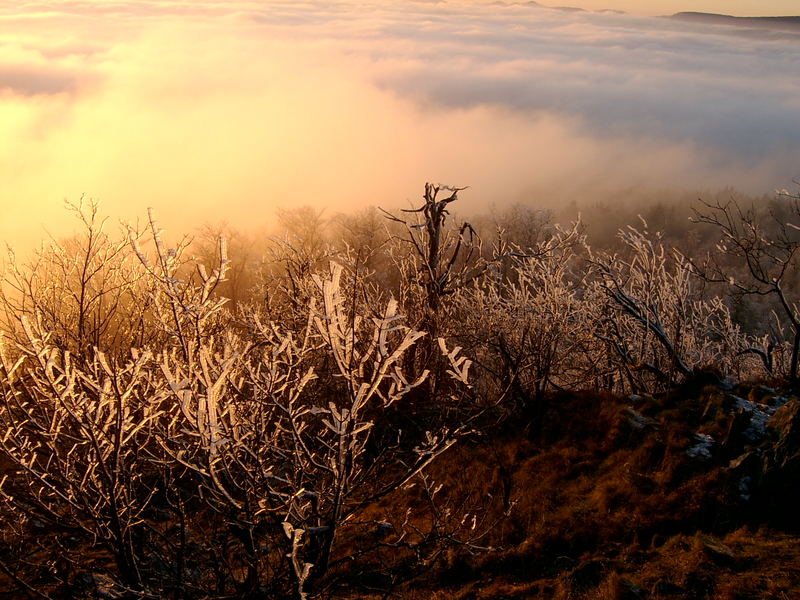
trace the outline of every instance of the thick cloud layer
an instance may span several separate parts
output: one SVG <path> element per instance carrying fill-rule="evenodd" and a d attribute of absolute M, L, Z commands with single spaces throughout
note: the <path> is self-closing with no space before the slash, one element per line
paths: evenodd
<path fill-rule="evenodd" d="M 58 234 L 61 198 L 75 199 L 82 193 L 101 199 L 108 212 L 130 218 L 155 205 L 171 226 L 186 230 L 205 220 L 227 220 L 238 226 L 267 222 L 275 206 L 326 205 L 333 212 L 365 204 L 398 205 L 416 196 L 426 179 L 471 186 L 465 209 L 510 199 L 546 203 L 579 197 L 606 201 L 625 191 L 654 187 L 711 188 L 732 185 L 750 193 L 789 186 L 800 171 L 800 35 L 792 32 L 705 25 L 609 12 L 553 10 L 533 3 L 328 1 L 111 1 L 3 2 L 0 15 L 0 237 L 16 242 L 39 232 L 37 221 Z"/>

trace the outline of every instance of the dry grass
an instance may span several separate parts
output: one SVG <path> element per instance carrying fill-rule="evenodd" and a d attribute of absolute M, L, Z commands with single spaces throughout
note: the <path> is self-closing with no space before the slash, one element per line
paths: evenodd
<path fill-rule="evenodd" d="M 734 494 L 723 450 L 707 461 L 687 456 L 693 433 L 700 431 L 723 440 L 732 416 L 719 408 L 725 395 L 714 387 L 688 393 L 684 390 L 640 402 L 634 409 L 651 421 L 641 429 L 630 425 L 629 399 L 585 394 L 554 396 L 539 437 L 527 439 L 524 424 L 508 425 L 497 437 L 487 436 L 440 461 L 435 474 L 455 490 L 467 485 L 476 495 L 496 497 L 505 493 L 515 505 L 509 516 L 499 522 L 491 536 L 491 543 L 503 551 L 442 561 L 438 568 L 397 597 L 445 600 L 546 598 L 556 600 L 594 600 L 719 598 L 740 600 L 800 598 L 800 547 L 798 535 L 753 506 L 742 505 Z M 741 388 L 734 392 L 746 398 L 750 390 Z"/>

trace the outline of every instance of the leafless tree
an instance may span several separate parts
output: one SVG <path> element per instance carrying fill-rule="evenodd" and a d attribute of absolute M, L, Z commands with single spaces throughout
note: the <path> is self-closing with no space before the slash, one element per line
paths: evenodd
<path fill-rule="evenodd" d="M 144 234 L 129 227 L 129 244 L 149 277 L 149 302 L 153 314 L 151 326 L 165 336 L 165 343 L 168 348 L 176 343 L 187 360 L 191 360 L 206 339 L 218 330 L 215 320 L 228 300 L 216 294 L 217 287 L 225 279 L 229 264 L 226 239 L 222 237 L 217 239 L 218 261 L 209 272 L 203 263 L 196 264 L 196 273 L 192 273 L 184 259 L 184 253 L 192 241 L 185 237 L 172 247 L 166 243 L 153 210 L 148 209 L 148 227 L 153 247 L 152 258 L 147 254 L 141 245 Z"/>
<path fill-rule="evenodd" d="M 148 309 L 145 293 L 140 284 L 143 273 L 138 262 L 128 253 L 128 241 L 123 237 L 115 239 L 105 233 L 107 221 L 99 216 L 99 203 L 81 199 L 77 204 L 67 203 L 66 207 L 76 217 L 82 228 L 74 238 L 45 242 L 30 261 L 21 263 L 10 248 L 0 292 L 0 309 L 3 313 L 6 333 L 26 339 L 21 323 L 23 319 L 40 320 L 47 331 L 51 332 L 51 343 L 71 352 L 80 360 L 84 353 L 91 361 L 91 348 L 96 347 L 108 353 L 119 351 L 124 355 L 132 345 L 140 345 L 145 342 L 141 337 Z"/>
<path fill-rule="evenodd" d="M 486 266 L 480 259 L 480 241 L 471 225 L 465 222 L 455 229 L 447 227 L 448 206 L 458 199 L 458 193 L 466 188 L 440 186 L 426 183 L 422 206 L 403 210 L 407 217 L 399 217 L 384 211 L 388 219 L 403 226 L 405 234 L 401 241 L 411 247 L 411 260 L 399 261 L 399 267 L 407 284 L 404 291 L 405 300 L 402 304 L 409 310 L 419 311 L 419 327 L 429 333 L 434 340 L 440 334 L 440 326 L 446 312 L 443 303 L 444 299 L 483 273 Z M 443 192 L 450 195 L 441 197 Z"/>
<path fill-rule="evenodd" d="M 110 552 L 116 564 L 119 584 L 128 589 L 143 592 L 144 579 L 140 570 L 141 555 L 135 548 L 143 532 L 142 520 L 156 490 L 147 479 L 143 454 L 160 414 L 157 407 L 163 392 L 153 387 L 146 374 L 154 358 L 149 352 L 133 351 L 127 360 L 113 361 L 97 350 L 81 361 L 75 361 L 70 352 L 54 346 L 41 321 L 23 320 L 24 338 L 10 353 L 4 348 L 0 370 L 0 420 L 4 434 L 0 438 L 0 451 L 14 468 L 0 491 L 7 502 L 22 518 L 37 521 L 52 531 L 82 535 L 85 543 L 98 546 Z"/>
<path fill-rule="evenodd" d="M 266 256 L 269 243 L 264 235 L 238 230 L 226 224 L 218 225 L 206 224 L 197 231 L 187 252 L 197 264 L 202 264 L 210 272 L 221 262 L 219 239 L 224 239 L 229 261 L 224 279 L 217 285 L 215 293 L 227 299 L 229 309 L 234 310 L 256 300 L 258 283 L 263 276 L 266 266 Z"/>
<path fill-rule="evenodd" d="M 327 268 L 328 261 L 335 257 L 336 252 L 330 248 L 328 232 L 328 220 L 323 216 L 324 212 L 305 206 L 295 209 L 282 209 L 277 211 L 278 223 L 279 227 L 277 233 L 271 237 L 267 246 L 266 257 L 261 274 L 261 304 L 263 309 L 286 318 L 291 315 L 300 322 L 305 318 L 306 306 L 314 292 L 311 276 Z"/>
<path fill-rule="evenodd" d="M 708 256 L 705 261 L 691 260 L 694 271 L 707 281 L 726 284 L 739 296 L 774 298 L 777 305 L 773 311 L 780 329 L 786 331 L 791 349 L 788 376 L 795 383 L 798 379 L 798 364 L 800 360 L 800 308 L 796 292 L 798 281 L 798 259 L 800 252 L 800 197 L 788 195 L 790 221 L 785 220 L 786 215 L 773 212 L 768 219 L 761 216 L 754 206 L 742 207 L 734 199 L 727 202 L 703 203 L 695 212 L 695 221 L 713 226 L 720 236 L 716 249 L 717 255 Z M 760 355 L 766 369 L 771 370 L 771 348 L 784 340 L 776 340 L 763 349 L 751 348 L 747 350 Z M 726 257 L 738 262 L 739 269 L 722 262 L 721 257 Z"/>
<path fill-rule="evenodd" d="M 718 363 L 723 349 L 742 345 L 738 339 L 723 338 L 725 334 L 736 335 L 739 331 L 730 325 L 730 314 L 722 301 L 706 298 L 701 281 L 693 276 L 688 262 L 681 254 L 668 251 L 661 241 L 660 234 L 647 232 L 646 223 L 643 231 L 631 227 L 618 234 L 628 251 L 624 254 L 593 253 L 589 261 L 596 276 L 596 284 L 608 300 L 604 317 L 598 323 L 596 335 L 607 344 L 616 358 L 620 374 L 634 390 L 647 390 L 675 384 L 690 375 L 694 368 Z"/>
<path fill-rule="evenodd" d="M 455 441 L 456 431 L 433 430 L 413 449 L 403 449 L 402 432 L 376 446 L 371 432 L 384 409 L 396 402 L 425 379 L 426 371 L 409 377 L 401 368 L 401 358 L 423 334 L 403 326 L 395 302 L 389 302 L 381 315 L 355 313 L 341 290 L 342 268 L 333 264 L 329 278 L 315 278 L 321 304 L 312 303 L 306 326 L 299 331 L 285 330 L 276 323 L 263 323 L 254 317 L 252 343 L 230 336 L 205 343 L 192 364 L 180 353 L 163 354 L 162 370 L 173 396 L 168 427 L 160 441 L 168 455 L 201 476 L 205 493 L 214 505 L 236 515 L 236 524 L 244 528 L 249 564 L 246 586 L 252 590 L 259 586 L 259 573 L 279 535 L 295 596 L 303 599 L 328 570 L 337 533 L 360 509 L 402 486 Z M 463 381 L 467 376 L 468 363 L 450 351 L 451 375 Z"/>
<path fill-rule="evenodd" d="M 504 253 L 511 266 L 503 269 L 493 266 L 480 281 L 459 291 L 456 297 L 459 318 L 463 324 L 457 337 L 466 341 L 482 369 L 491 379 L 490 387 L 506 389 L 519 406 L 532 417 L 541 416 L 545 393 L 554 388 L 568 387 L 574 389 L 585 386 L 595 376 L 592 367 L 595 340 L 592 335 L 595 305 L 587 295 L 590 290 L 584 274 L 580 272 L 581 260 L 576 251 L 583 241 L 580 224 L 576 223 L 569 230 L 557 230 L 555 234 L 524 249 L 508 247 Z"/>

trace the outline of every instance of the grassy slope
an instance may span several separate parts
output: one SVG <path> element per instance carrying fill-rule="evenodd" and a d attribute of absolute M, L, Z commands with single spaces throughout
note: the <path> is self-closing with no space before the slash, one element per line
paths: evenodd
<path fill-rule="evenodd" d="M 785 494 L 772 489 L 756 489 L 748 502 L 741 499 L 739 472 L 729 469 L 730 462 L 756 447 L 768 453 L 775 441 L 749 442 L 736 433 L 736 410 L 727 405 L 732 393 L 767 404 L 775 400 L 755 387 L 726 391 L 712 385 L 702 389 L 688 387 L 664 397 L 638 400 L 590 395 L 564 395 L 553 398 L 541 433 L 530 437 L 522 421 L 506 425 L 497 436 L 479 440 L 447 456 L 438 466 L 437 478 L 454 494 L 468 486 L 476 497 L 494 498 L 494 512 L 500 517 L 503 492 L 515 503 L 509 517 L 500 521 L 485 541 L 499 550 L 479 555 L 452 550 L 429 575 L 399 595 L 406 598 L 466 599 L 539 598 L 620 598 L 723 599 L 800 598 L 800 539 L 795 504 L 798 481 L 783 481 Z M 715 448 L 710 459 L 692 458 L 687 453 L 698 430 L 726 442 Z M 640 429 L 631 424 L 630 405 L 649 422 Z"/>

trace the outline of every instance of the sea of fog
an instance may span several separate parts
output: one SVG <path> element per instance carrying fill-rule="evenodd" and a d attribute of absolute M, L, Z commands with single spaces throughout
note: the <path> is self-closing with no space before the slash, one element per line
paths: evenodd
<path fill-rule="evenodd" d="M 800 173 L 800 35 L 797 31 L 728 26 L 618 13 L 552 9 L 532 3 L 484 2 L 274 1 L 9 1 L 0 4 L 0 239 L 19 245 L 64 232 L 62 202 L 84 196 L 99 199 L 106 214 L 128 220 L 144 216 L 146 206 L 155 206 L 167 228 L 188 231 L 206 221 L 225 221 L 236 227 L 263 226 L 278 207 L 314 206 L 334 213 L 374 204 L 392 208 L 416 201 L 426 180 L 470 187 L 462 211 L 480 210 L 491 204 L 521 201 L 547 207 L 573 199 L 610 202 L 654 189 L 712 190 L 730 186 L 753 195 L 793 186 Z"/>

